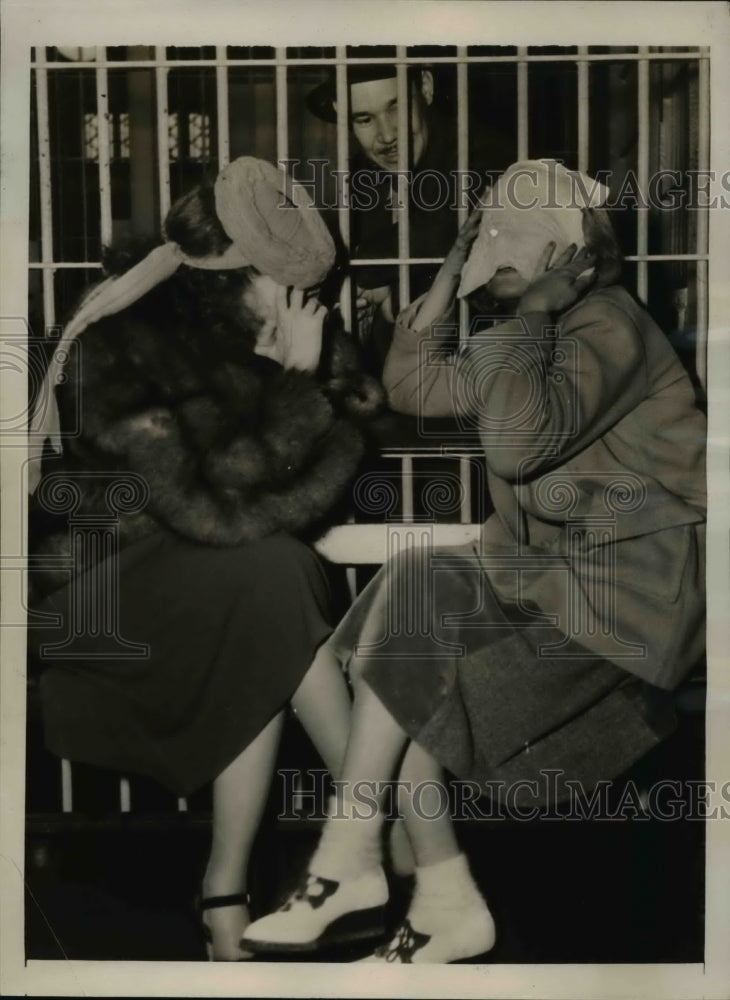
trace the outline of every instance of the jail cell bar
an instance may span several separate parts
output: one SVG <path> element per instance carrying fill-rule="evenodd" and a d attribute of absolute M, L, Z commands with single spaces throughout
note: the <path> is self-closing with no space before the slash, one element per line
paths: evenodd
<path fill-rule="evenodd" d="M 39 159 L 41 260 L 28 266 L 42 271 L 43 318 L 46 330 L 54 327 L 57 315 L 54 280 L 57 269 L 100 269 L 100 262 L 54 260 L 53 221 L 52 154 L 49 120 L 48 74 L 83 69 L 94 70 L 97 108 L 100 233 L 103 244 L 112 239 L 112 218 L 109 140 L 108 70 L 150 69 L 154 71 L 158 201 L 161 222 L 170 208 L 170 162 L 168 140 L 168 75 L 170 68 L 214 67 L 217 105 L 217 156 L 219 169 L 230 160 L 228 69 L 235 66 L 274 68 L 276 93 L 276 147 L 279 160 L 288 157 L 287 72 L 289 66 L 335 66 L 337 105 L 336 146 L 337 169 L 341 178 L 349 162 L 347 65 L 378 62 L 397 66 L 399 171 L 408 167 L 408 66 L 427 63 L 453 65 L 456 69 L 458 132 L 457 167 L 460 172 L 467 168 L 469 141 L 468 66 L 481 63 L 503 63 L 516 65 L 517 109 L 516 131 L 518 159 L 539 156 L 539 150 L 529 149 L 529 64 L 543 62 L 575 64 L 577 72 L 577 167 L 584 171 L 588 165 L 590 130 L 589 85 L 591 64 L 606 62 L 637 62 L 638 186 L 645 199 L 649 180 L 650 66 L 654 60 L 697 60 L 699 71 L 698 169 L 709 169 L 709 49 L 665 53 L 645 47 L 633 52 L 592 53 L 583 45 L 575 53 L 542 55 L 520 46 L 514 55 L 470 55 L 465 47 L 458 47 L 454 56 L 434 57 L 409 56 L 406 46 L 397 46 L 395 58 L 388 56 L 379 59 L 348 57 L 345 46 L 337 47 L 333 58 L 288 58 L 286 47 L 275 49 L 274 58 L 242 60 L 228 57 L 227 46 L 216 46 L 214 59 L 168 59 L 165 46 L 156 46 L 153 59 L 109 60 L 105 47 L 98 47 L 93 61 L 48 62 L 45 48 L 37 48 L 31 69 L 35 75 Z M 697 304 L 696 367 L 702 385 L 706 385 L 707 344 L 708 212 L 698 212 L 697 244 L 690 253 L 648 254 L 648 209 L 638 209 L 636 254 L 626 258 L 637 263 L 637 286 L 640 297 L 647 298 L 649 262 L 696 261 L 696 300 Z M 442 258 L 411 257 L 407 191 L 402 187 L 398 217 L 398 258 L 353 261 L 355 278 L 358 266 L 391 264 L 399 266 L 400 303 L 409 303 L 409 269 L 412 264 L 438 263 Z M 413 517 L 413 455 L 400 455 L 404 522 Z M 463 488 L 460 523 L 467 525 L 471 510 L 469 459 L 463 455 L 457 458 Z M 61 761 L 62 812 L 73 811 L 72 770 L 68 761 Z M 347 185 L 338 207 L 338 220 L 345 247 L 351 246 Z M 121 777 L 119 788 L 120 811 L 125 812 L 132 808 L 129 780 Z M 344 317 L 352 317 L 352 282 L 345 282 L 341 304 Z M 460 306 L 461 337 L 467 336 L 467 311 L 463 301 Z M 348 582 L 354 594 L 354 568 L 348 566 Z M 467 207 L 459 207 L 458 222 L 466 221 Z M 187 809 L 186 799 L 178 799 L 178 810 Z M 402 174 L 398 183 L 407 183 Z"/>

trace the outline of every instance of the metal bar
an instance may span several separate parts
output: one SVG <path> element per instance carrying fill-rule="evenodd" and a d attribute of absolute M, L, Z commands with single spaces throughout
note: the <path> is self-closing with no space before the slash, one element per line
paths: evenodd
<path fill-rule="evenodd" d="M 703 389 L 707 389 L 708 315 L 708 270 L 707 257 L 698 259 L 696 271 L 696 294 L 697 324 L 695 350 L 695 365 L 697 374 Z M 710 68 L 708 58 L 699 61 L 698 88 L 698 169 L 708 171 L 710 164 Z M 699 254 L 707 255 L 709 247 L 709 209 L 703 209 L 698 213 L 697 224 L 697 249 Z"/>
<path fill-rule="evenodd" d="M 401 261 L 410 257 L 409 195 L 407 176 L 411 143 L 410 126 L 410 96 L 407 69 L 404 64 L 397 65 L 398 151 L 398 170 L 397 187 L 399 204 L 397 210 L 398 240 L 398 255 Z M 399 265 L 399 306 L 402 310 L 410 301 L 410 284 L 409 265 L 402 261 Z M 396 50 L 397 57 L 405 57 L 406 51 L 405 46 L 398 46 Z"/>
<path fill-rule="evenodd" d="M 527 47 L 518 47 L 517 78 L 517 157 L 518 161 L 526 159 L 528 155 L 528 125 L 529 105 L 527 51 Z"/>
<path fill-rule="evenodd" d="M 287 71 L 286 48 L 277 48 L 276 72 L 275 76 L 276 84 L 276 123 L 277 157 L 280 161 L 288 158 L 288 110 Z"/>
<path fill-rule="evenodd" d="M 62 813 L 69 813 L 73 811 L 73 800 L 72 777 L 71 762 L 66 759 L 61 759 L 61 787 Z"/>
<path fill-rule="evenodd" d="M 710 259 L 708 253 L 682 254 L 667 254 L 627 255 L 623 258 L 627 261 L 645 260 L 649 262 L 658 261 L 670 262 L 681 261 L 701 261 Z M 40 262 L 29 262 L 28 267 L 32 269 L 90 269 L 102 267 L 99 261 L 79 261 L 73 262 L 51 261 L 46 263 Z M 402 258 L 388 258 L 366 259 L 353 259 L 349 263 L 353 266 L 363 266 L 377 264 L 398 264 L 402 262 Z M 408 257 L 405 262 L 412 264 L 428 264 L 443 263 L 444 257 L 423 258 Z"/>
<path fill-rule="evenodd" d="M 402 517 L 404 522 L 412 522 L 414 515 L 413 465 L 413 460 L 412 456 L 408 454 L 404 454 L 401 459 L 401 471 L 402 493 L 403 497 L 402 506 Z"/>
<path fill-rule="evenodd" d="M 357 595 L 357 574 L 356 567 L 352 566 L 348 566 L 345 572 L 346 582 L 351 603 L 354 601 Z"/>
<path fill-rule="evenodd" d="M 641 300 L 645 303 L 648 295 L 648 270 L 644 258 L 648 251 L 648 215 L 647 198 L 649 175 L 649 155 L 650 127 L 649 114 L 650 88 L 649 63 L 645 58 L 638 61 L 637 96 L 638 145 L 637 154 L 637 182 L 642 202 L 637 208 L 637 292 Z M 639 53 L 647 53 L 648 49 L 641 47 Z"/>
<path fill-rule="evenodd" d="M 336 131 L 337 152 L 336 157 L 337 161 L 338 181 L 342 178 L 344 189 L 340 192 L 339 185 L 337 190 L 338 218 L 339 228 L 346 248 L 350 249 L 349 189 L 345 175 L 348 171 L 349 159 L 349 91 L 347 79 L 346 56 L 346 46 L 341 46 L 336 49 L 337 58 L 341 59 L 336 68 L 337 133 Z"/>
<path fill-rule="evenodd" d="M 456 55 L 458 60 L 456 69 L 457 77 L 457 175 L 459 179 L 459 203 L 457 209 L 458 224 L 460 228 L 466 221 L 469 213 L 465 198 L 463 185 L 469 162 L 468 65 L 463 61 L 467 53 L 466 47 L 457 47 Z M 463 298 L 459 303 L 459 337 L 461 342 L 465 342 L 468 338 L 469 316 L 467 302 Z"/>
<path fill-rule="evenodd" d="M 123 813 L 129 813 L 131 810 L 131 793 L 129 779 L 125 777 L 120 777 L 119 782 L 120 811 Z"/>
<path fill-rule="evenodd" d="M 181 797 L 177 799 L 177 808 L 178 812 L 188 812 L 188 803 L 187 798 Z"/>
<path fill-rule="evenodd" d="M 220 170 L 229 163 L 230 157 L 229 112 L 228 79 L 228 66 L 226 58 L 227 46 L 216 46 L 216 95 L 217 103 L 218 169 Z"/>
<path fill-rule="evenodd" d="M 44 266 L 43 275 L 43 311 L 45 332 L 55 325 L 54 277 L 52 269 L 53 249 L 53 223 L 49 116 L 48 81 L 45 67 L 45 47 L 39 47 L 37 51 L 42 54 L 37 61 L 36 78 L 36 97 L 39 163 L 41 243 L 41 259 Z"/>
<path fill-rule="evenodd" d="M 590 124 L 589 109 L 589 65 L 585 58 L 588 54 L 586 46 L 578 46 L 579 59 L 577 63 L 577 129 L 578 151 L 578 169 L 583 172 L 588 173 Z"/>
<path fill-rule="evenodd" d="M 708 254 L 647 254 L 627 255 L 623 258 L 628 261 L 683 261 L 706 260 L 710 258 Z M 400 258 L 384 258 L 370 259 L 360 258 L 349 261 L 352 266 L 363 266 L 377 264 L 398 264 L 404 260 Z M 443 262 L 444 258 L 414 258 L 406 258 L 406 263 L 421 264 Z"/>
<path fill-rule="evenodd" d="M 336 57 L 341 60 L 335 67 L 336 100 L 337 104 L 336 145 L 337 179 L 336 188 L 338 223 L 344 245 L 349 252 L 351 240 L 349 202 L 349 94 L 346 61 L 346 46 L 338 46 L 336 50 Z M 352 282 L 347 278 L 342 285 L 340 299 L 340 309 L 345 329 L 349 332 L 356 328 L 353 318 L 353 305 Z"/>
<path fill-rule="evenodd" d="M 81 61 L 70 63 L 47 63 L 49 69 L 60 71 L 102 67 L 120 69 L 182 68 L 187 67 L 202 68 L 222 65 L 221 59 L 185 60 L 154 59 L 148 60 L 104 60 L 101 64 L 95 61 Z M 694 60 L 708 57 L 701 48 L 679 53 L 649 52 L 644 55 L 634 52 L 590 53 L 585 56 L 585 62 L 636 61 L 645 59 L 651 61 L 671 61 Z M 318 59 L 308 58 L 281 58 L 242 60 L 238 59 L 227 59 L 224 64 L 230 67 L 320 66 L 335 66 L 339 58 L 335 56 Z M 462 60 L 467 64 L 564 62 L 575 63 L 577 54 L 553 55 L 520 54 L 515 55 L 495 56 L 467 56 Z M 348 65 L 395 65 L 423 64 L 423 56 L 379 57 L 371 58 L 351 57 L 346 60 Z M 457 59 L 449 56 L 428 58 L 429 64 L 454 64 Z M 31 62 L 31 69 L 43 64 L 37 60 Z"/>
<path fill-rule="evenodd" d="M 467 524 L 471 522 L 472 487 L 471 480 L 471 464 L 468 457 L 463 456 L 459 458 L 459 472 L 462 491 L 460 510 L 460 519 L 462 524 Z"/>
<path fill-rule="evenodd" d="M 106 66 L 98 66 L 96 72 L 96 94 L 99 178 L 100 216 L 100 234 L 102 246 L 111 245 L 113 235 L 110 167 L 111 147 L 108 90 L 108 75 Z M 105 51 L 105 47 L 97 47 L 97 53 L 101 56 Z"/>
<path fill-rule="evenodd" d="M 160 218 L 163 223 L 170 206 L 169 141 L 167 69 L 163 64 L 166 52 L 166 46 L 155 46 L 156 56 L 155 72 L 156 88 L 157 136 Z"/>
<path fill-rule="evenodd" d="M 99 268 L 102 266 L 100 262 L 83 261 L 73 262 L 52 261 L 50 262 L 29 262 L 28 267 L 31 269 L 69 269 L 78 268 L 82 269 Z"/>

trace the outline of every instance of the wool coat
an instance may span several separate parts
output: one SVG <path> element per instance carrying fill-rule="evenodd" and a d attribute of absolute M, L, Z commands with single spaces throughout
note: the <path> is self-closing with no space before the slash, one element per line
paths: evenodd
<path fill-rule="evenodd" d="M 455 416 L 484 448 L 493 513 L 483 526 L 480 562 L 498 595 L 550 623 L 594 655 L 603 657 L 657 687 L 671 689 L 693 668 L 704 646 L 704 564 L 706 420 L 697 404 L 690 379 L 664 334 L 624 289 L 614 286 L 594 290 L 557 318 L 537 313 L 505 321 L 473 334 L 451 362 L 437 348 L 454 320 L 444 316 L 427 331 L 418 327 L 419 300 L 400 315 L 383 378 L 393 408 L 422 416 Z"/>

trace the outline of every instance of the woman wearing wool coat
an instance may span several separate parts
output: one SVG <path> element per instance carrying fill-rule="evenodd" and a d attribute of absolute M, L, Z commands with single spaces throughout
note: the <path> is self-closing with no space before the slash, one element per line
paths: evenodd
<path fill-rule="evenodd" d="M 495 944 L 495 923 L 456 840 L 445 797 L 443 769 L 522 809 L 565 798 L 571 787 L 589 792 L 599 780 L 616 777 L 671 731 L 674 717 L 666 695 L 695 666 L 704 646 L 705 423 L 688 376 L 662 331 L 617 283 L 621 260 L 603 204 L 608 191 L 551 161 L 529 161 L 509 167 L 492 192 L 495 199 L 467 222 L 428 294 L 401 314 L 383 374 L 391 403 L 397 410 L 429 416 L 455 415 L 484 451 L 493 510 L 477 543 L 457 550 L 407 551 L 388 564 L 364 590 L 323 650 L 349 665 L 356 684 L 352 728 L 343 768 L 343 794 L 332 808 L 303 886 L 284 909 L 250 924 L 243 943 L 259 951 L 316 949 L 324 939 L 375 918 L 389 897 L 379 850 L 387 782 L 396 777 L 403 784 L 398 801 L 415 855 L 415 892 L 404 922 L 367 961 L 413 963 L 476 960 Z M 471 304 L 472 333 L 450 364 L 441 349 L 452 333 L 456 289 Z"/>
<path fill-rule="evenodd" d="M 351 340 L 329 323 L 315 293 L 335 259 L 333 244 L 317 213 L 297 186 L 282 210 L 284 186 L 277 169 L 262 161 L 241 157 L 220 174 L 215 186 L 197 188 L 172 206 L 165 223 L 166 242 L 147 254 L 113 251 L 106 256 L 111 276 L 83 300 L 67 329 L 81 363 L 67 366 L 57 392 L 61 430 L 70 429 L 61 457 L 48 461 L 33 500 L 34 620 L 29 643 L 43 671 L 39 679 L 47 746 L 61 757 L 151 776 L 181 797 L 213 781 L 213 843 L 202 885 L 201 915 L 212 959 L 250 958 L 238 943 L 249 918 L 247 887 L 249 855 L 268 792 L 286 706 L 291 703 L 331 772 L 338 775 L 348 732 L 350 700 L 342 672 L 316 652 L 330 631 L 329 586 L 316 556 L 307 544 L 344 497 L 366 448 L 364 423 L 383 403 L 382 387 L 362 373 Z M 75 496 L 72 522 L 94 526 L 114 514 L 118 541 L 109 549 L 73 549 L 73 581 L 54 559 L 71 556 L 70 525 L 57 513 L 59 498 Z M 100 630 L 88 617 L 110 600 L 118 610 L 115 628 Z M 41 433 L 54 422 L 37 411 L 33 426 Z"/>

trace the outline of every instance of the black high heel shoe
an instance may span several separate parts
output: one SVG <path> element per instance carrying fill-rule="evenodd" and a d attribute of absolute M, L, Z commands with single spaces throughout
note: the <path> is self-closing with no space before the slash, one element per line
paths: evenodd
<path fill-rule="evenodd" d="M 251 896 L 249 892 L 221 895 L 204 898 L 199 896 L 196 901 L 196 909 L 199 916 L 202 935 L 205 942 L 209 960 L 213 961 L 212 956 L 213 935 L 210 928 L 203 919 L 203 913 L 212 909 L 218 909 L 233 906 L 245 906 L 251 908 Z M 249 958 L 241 958 L 237 961 L 247 961 Z"/>

